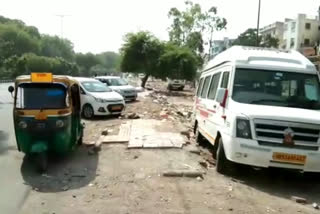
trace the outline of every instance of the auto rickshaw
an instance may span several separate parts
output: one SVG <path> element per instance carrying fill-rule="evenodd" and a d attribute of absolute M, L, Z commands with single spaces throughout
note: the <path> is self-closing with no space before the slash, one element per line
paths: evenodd
<path fill-rule="evenodd" d="M 79 85 L 71 77 L 65 76 L 54 76 L 50 73 L 31 73 L 31 75 L 18 76 L 15 81 L 15 87 L 11 86 L 8 89 L 14 98 L 14 105 L 13 116 L 15 132 L 18 150 L 35 159 L 39 169 L 44 172 L 47 168 L 48 162 L 48 153 L 59 155 L 63 155 L 67 154 L 76 148 L 76 146 L 82 144 L 83 130 L 84 126 L 81 122 L 81 117 L 80 94 Z"/>

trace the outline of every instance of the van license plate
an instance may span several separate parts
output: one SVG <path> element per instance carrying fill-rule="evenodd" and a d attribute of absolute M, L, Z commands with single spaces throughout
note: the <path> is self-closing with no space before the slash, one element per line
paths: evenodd
<path fill-rule="evenodd" d="M 276 161 L 286 163 L 291 163 L 304 165 L 306 161 L 306 156 L 302 155 L 289 154 L 285 153 L 273 153 L 273 160 Z"/>

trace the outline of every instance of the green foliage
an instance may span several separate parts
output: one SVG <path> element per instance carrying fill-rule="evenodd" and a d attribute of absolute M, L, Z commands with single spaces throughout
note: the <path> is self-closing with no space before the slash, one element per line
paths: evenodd
<path fill-rule="evenodd" d="M 142 32 L 144 31 L 134 34 L 130 33 L 125 36 L 125 42 L 122 47 L 121 50 L 122 59 L 121 64 L 121 70 L 124 72 L 143 73 L 147 75 L 159 76 L 158 69 L 158 61 L 163 51 L 163 45 L 158 39 L 148 32 Z"/>
<path fill-rule="evenodd" d="M 19 57 L 17 56 L 13 56 L 5 60 L 4 66 L 10 73 L 9 77 L 13 78 L 19 75 L 24 75 L 29 74 L 32 72 L 50 72 L 54 74 L 60 75 L 64 74 L 65 75 L 75 75 L 79 74 L 78 68 L 75 63 L 71 63 L 61 58 L 56 57 L 56 58 L 42 56 L 38 56 L 32 53 L 28 53 L 23 55 Z"/>
<path fill-rule="evenodd" d="M 164 53 L 161 56 L 159 60 L 159 66 L 162 76 L 168 77 L 172 79 L 180 79 L 193 80 L 196 75 L 197 67 L 197 61 L 198 61 L 194 53 L 189 49 L 185 47 L 180 47 L 176 45 L 168 43 L 169 44 L 166 44 Z"/>
<path fill-rule="evenodd" d="M 14 78 L 18 75 L 24 74 L 28 74 L 31 72 L 43 72 L 47 71 L 56 74 L 62 74 L 78 76 L 81 75 L 90 76 L 96 73 L 100 74 L 119 70 L 120 61 L 120 57 L 117 53 L 107 52 L 96 55 L 90 53 L 84 54 L 74 54 L 73 45 L 69 40 L 60 38 L 56 36 L 41 35 L 36 27 L 26 25 L 22 21 L 9 19 L 2 16 L 0 16 L 0 79 L 9 78 Z"/>
<path fill-rule="evenodd" d="M 40 48 L 39 44 L 39 40 L 33 37 L 25 31 L 21 29 L 20 29 L 15 25 L 10 24 L 8 25 L 4 24 L 0 24 L 0 58 L 3 59 L 7 58 L 11 56 L 16 55 L 20 56 L 25 53 L 32 52 L 34 53 L 38 53 Z"/>
<path fill-rule="evenodd" d="M 69 40 L 65 39 L 60 39 L 60 38 L 56 36 L 42 35 L 41 42 L 41 53 L 43 56 L 52 57 L 61 57 L 69 61 L 74 61 L 74 56 L 75 54 L 73 50 L 73 45 Z"/>
<path fill-rule="evenodd" d="M 279 46 L 279 39 L 276 38 L 271 36 L 269 33 L 264 39 L 263 37 L 261 44 L 259 45 L 263 47 L 274 48 L 278 48 Z"/>
<path fill-rule="evenodd" d="M 190 1 L 185 1 L 186 9 L 183 11 L 181 11 L 176 8 L 171 8 L 168 15 L 172 20 L 171 26 L 169 30 L 169 35 L 170 41 L 177 45 L 181 46 L 185 46 L 189 48 L 194 52 L 203 59 L 197 63 L 201 65 L 205 57 L 211 53 L 214 32 L 222 30 L 226 28 L 227 23 L 226 19 L 218 16 L 216 7 L 212 7 L 207 11 L 202 11 L 201 6 Z M 208 45 L 209 47 L 205 52 L 205 46 Z"/>
<path fill-rule="evenodd" d="M 160 42 L 158 39 L 148 32 L 139 32 L 135 34 L 131 33 L 126 35 L 124 44 L 121 50 L 122 61 L 121 62 L 121 69 L 123 72 L 144 73 L 146 78 L 143 79 L 142 84 L 143 88 L 149 76 L 153 76 L 158 78 L 165 79 L 168 77 L 174 79 L 183 79 L 192 80 L 195 76 L 199 61 L 195 53 L 186 47 L 182 47 L 172 42 L 164 43 L 166 42 Z"/>
<path fill-rule="evenodd" d="M 249 29 L 248 29 L 244 32 L 240 34 L 236 40 L 234 41 L 233 45 L 251 46 L 257 46 L 257 30 L 252 28 L 251 28 Z M 261 39 L 260 35 L 259 38 L 259 44 L 261 40 Z"/>

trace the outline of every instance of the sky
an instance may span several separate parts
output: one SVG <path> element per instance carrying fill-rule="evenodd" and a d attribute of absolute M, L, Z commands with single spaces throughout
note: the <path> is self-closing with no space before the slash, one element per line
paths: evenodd
<path fill-rule="evenodd" d="M 62 36 L 72 41 L 76 52 L 87 52 L 98 53 L 106 51 L 113 51 L 117 52 L 123 43 L 123 36 L 129 32 L 136 32 L 142 30 L 146 30 L 151 32 L 157 37 L 162 40 L 168 40 L 168 29 L 171 23 L 168 17 L 168 12 L 172 6 L 182 10 L 184 7 L 184 0 L 77 0 L 0 0 L 0 15 L 14 19 L 19 19 L 23 21 L 28 25 L 36 26 L 42 34 L 46 34 Z M 215 33 L 214 38 L 219 39 L 225 37 L 234 38 L 247 29 L 251 27 L 256 27 L 257 23 L 258 0 L 193 0 L 194 3 L 199 3 L 204 10 L 208 9 L 212 6 L 217 6 L 219 15 L 226 18 L 228 22 L 227 30 Z M 320 0 L 261 0 L 261 16 L 260 26 L 268 25 L 276 21 L 282 21 L 286 18 L 295 18 L 299 12 L 316 17 L 320 4 Z M 61 32 L 61 19 L 59 15 L 64 15 L 63 22 L 63 29 Z"/>

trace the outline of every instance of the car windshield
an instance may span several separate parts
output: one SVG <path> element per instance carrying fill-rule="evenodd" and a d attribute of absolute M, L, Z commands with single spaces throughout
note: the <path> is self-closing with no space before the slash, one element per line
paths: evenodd
<path fill-rule="evenodd" d="M 16 107 L 19 109 L 58 109 L 67 107 L 66 97 L 67 91 L 65 86 L 61 84 L 48 84 L 40 83 L 34 84 L 26 83 L 24 84 L 20 84 L 18 87 L 16 102 Z"/>
<path fill-rule="evenodd" d="M 317 75 L 313 74 L 297 73 L 291 72 L 248 69 L 237 69 L 235 73 L 233 92 L 232 96 L 233 100 L 241 103 L 262 105 L 277 106 L 290 107 L 308 109 L 320 109 L 320 101 L 319 97 L 320 93 L 319 88 L 319 79 Z"/>
<path fill-rule="evenodd" d="M 128 85 L 128 82 L 123 79 L 119 78 L 113 78 L 115 79 L 110 79 L 106 80 L 107 84 L 110 86 L 123 86 Z"/>
<path fill-rule="evenodd" d="M 92 92 L 111 92 L 112 90 L 102 83 L 97 81 L 85 81 L 87 82 L 82 82 L 81 84 L 87 91 Z"/>

